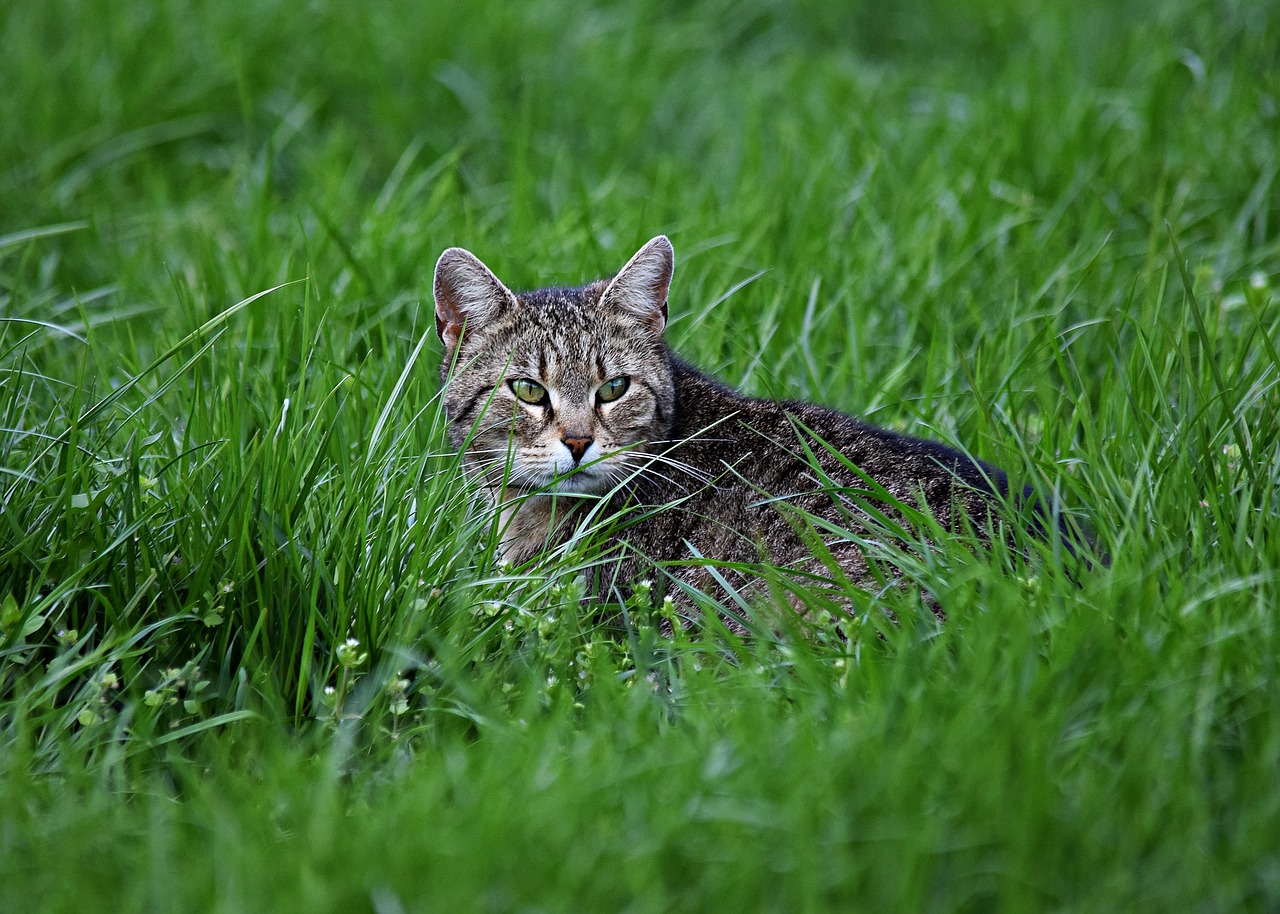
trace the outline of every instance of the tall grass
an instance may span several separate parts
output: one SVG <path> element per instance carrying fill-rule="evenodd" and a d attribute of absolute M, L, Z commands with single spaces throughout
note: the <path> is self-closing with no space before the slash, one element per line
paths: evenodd
<path fill-rule="evenodd" d="M 1280 388 L 1277 205 L 1280 14 L 1267 3 L 787 3 L 477 4 L 85 3 L 0 5 L 0 648 L 0 910 L 860 909 L 1269 910 L 1280 904 L 1276 623 Z M 670 337 L 683 355 L 751 393 L 819 401 L 990 459 L 1092 522 L 1112 566 L 1088 571 L 1053 550 L 975 555 L 958 541 L 925 553 L 911 575 L 947 609 L 941 624 L 904 588 L 863 596 L 848 637 L 775 625 L 745 639 L 709 626 L 668 638 L 641 599 L 598 613 L 578 580 L 599 556 L 590 544 L 524 569 L 495 564 L 491 520 L 476 508 L 443 433 L 429 271 L 442 247 L 465 244 L 517 289 L 600 277 L 661 230 L 678 248 Z"/>

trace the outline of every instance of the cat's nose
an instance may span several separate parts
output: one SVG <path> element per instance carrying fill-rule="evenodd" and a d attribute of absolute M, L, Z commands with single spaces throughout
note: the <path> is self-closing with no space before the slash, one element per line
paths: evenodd
<path fill-rule="evenodd" d="M 567 436 L 561 439 L 564 444 L 571 452 L 575 465 L 581 461 L 586 451 L 591 445 L 594 439 L 590 436 L 582 437 L 571 437 Z"/>

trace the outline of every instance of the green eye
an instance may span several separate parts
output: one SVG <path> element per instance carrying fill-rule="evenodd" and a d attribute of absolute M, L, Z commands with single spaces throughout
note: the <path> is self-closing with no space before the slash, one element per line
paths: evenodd
<path fill-rule="evenodd" d="M 543 405 L 547 403 L 549 398 L 546 389 L 536 382 L 526 378 L 516 378 L 508 382 L 512 391 L 521 401 L 533 405 Z"/>
<path fill-rule="evenodd" d="M 598 400 L 601 402 L 610 402 L 618 399 L 629 389 L 630 379 L 625 376 L 620 376 L 607 381 L 598 388 L 597 393 Z"/>

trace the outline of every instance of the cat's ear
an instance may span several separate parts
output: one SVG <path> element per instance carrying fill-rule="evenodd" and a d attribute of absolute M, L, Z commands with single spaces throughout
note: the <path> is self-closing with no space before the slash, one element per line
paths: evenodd
<path fill-rule="evenodd" d="M 610 282 L 601 298 L 602 304 L 628 312 L 648 322 L 656 333 L 661 333 L 665 326 L 668 314 L 667 299 L 674 268 L 674 251 L 670 240 L 663 234 L 647 242 Z"/>
<path fill-rule="evenodd" d="M 516 297 L 481 261 L 468 251 L 454 247 L 443 251 L 436 265 L 433 283 L 437 332 L 449 351 L 458 344 L 465 324 L 472 328 L 482 325 L 497 315 L 502 308 L 514 303 Z"/>

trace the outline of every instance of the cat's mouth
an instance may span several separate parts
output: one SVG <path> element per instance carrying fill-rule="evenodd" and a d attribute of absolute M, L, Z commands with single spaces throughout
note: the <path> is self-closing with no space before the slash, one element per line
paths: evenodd
<path fill-rule="evenodd" d="M 548 493 L 581 494 L 602 494 L 612 486 L 608 472 L 594 464 L 580 467 L 574 471 L 563 475 L 552 475 L 546 482 L 544 488 Z"/>
<path fill-rule="evenodd" d="M 510 472 L 501 474 L 501 478 L 491 478 L 492 483 L 507 490 L 527 494 L 558 494 L 595 495 L 607 493 L 615 485 L 611 474 L 605 467 L 594 464 L 580 466 L 564 474 L 549 470 L 513 467 Z"/>

